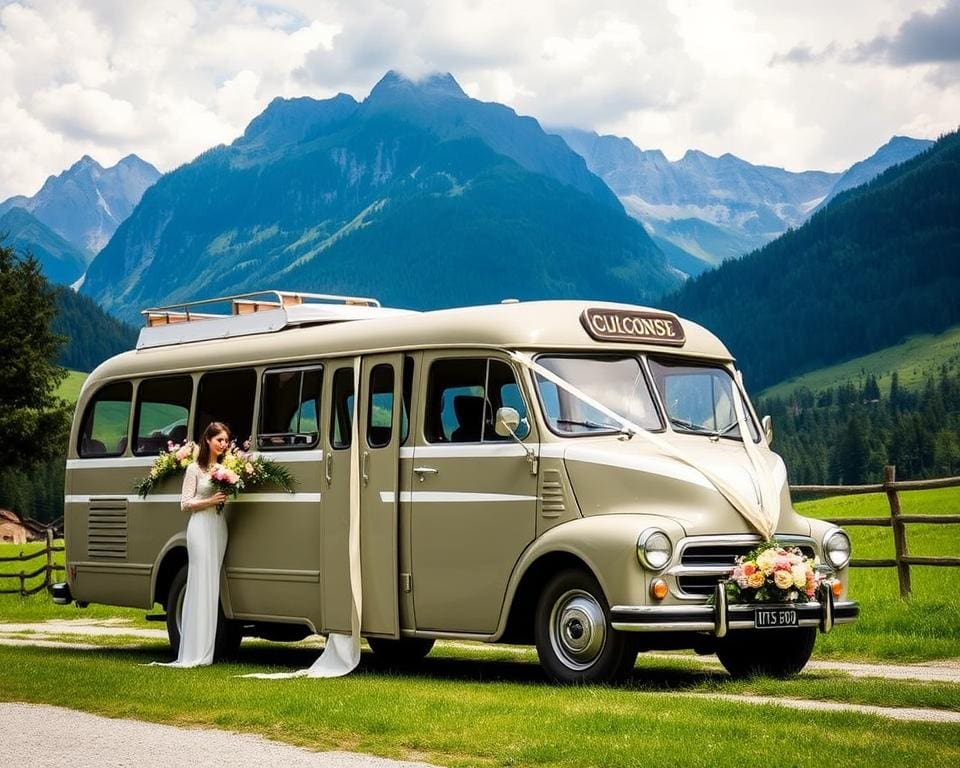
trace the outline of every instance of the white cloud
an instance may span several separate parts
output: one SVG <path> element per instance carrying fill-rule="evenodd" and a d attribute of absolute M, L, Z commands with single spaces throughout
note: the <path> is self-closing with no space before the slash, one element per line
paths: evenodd
<path fill-rule="evenodd" d="M 133 151 L 167 171 L 211 146 L 232 141 L 274 96 L 328 97 L 342 90 L 362 99 L 388 68 L 416 75 L 435 70 L 452 72 L 472 97 L 503 102 L 550 125 L 573 125 L 626 135 L 643 148 L 662 148 L 672 158 L 693 147 L 716 154 L 729 151 L 750 161 L 789 167 L 839 170 L 865 156 L 895 133 L 929 136 L 954 128 L 960 109 L 960 89 L 948 62 L 923 62 L 921 41 L 951 39 L 934 22 L 957 19 L 958 0 L 895 0 L 879 5 L 871 0 L 808 0 L 803 4 L 772 4 L 758 0 L 671 0 L 667 4 L 609 0 L 447 0 L 281 0 L 260 4 L 243 0 L 167 0 L 161 3 L 132 3 L 127 0 L 0 0 L 0 199 L 16 193 L 33 194 L 48 174 L 59 172 L 86 153 L 108 164 Z M 839 55 L 870 45 L 877 51 L 871 56 Z"/>

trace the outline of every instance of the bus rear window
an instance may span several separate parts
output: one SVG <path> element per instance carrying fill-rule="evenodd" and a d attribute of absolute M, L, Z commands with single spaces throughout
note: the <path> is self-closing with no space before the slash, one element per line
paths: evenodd
<path fill-rule="evenodd" d="M 85 458 L 121 455 L 126 451 L 132 395 L 132 384 L 128 382 L 116 382 L 100 389 L 88 406 L 82 423 L 77 450 L 79 456 Z"/>

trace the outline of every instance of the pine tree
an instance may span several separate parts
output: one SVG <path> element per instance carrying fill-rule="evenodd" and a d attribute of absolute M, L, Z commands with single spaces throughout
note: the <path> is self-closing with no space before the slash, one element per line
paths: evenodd
<path fill-rule="evenodd" d="M 51 322 L 55 314 L 54 291 L 42 276 L 37 261 L 30 255 L 20 259 L 11 249 L 0 245 L 0 474 L 7 475 L 0 483 L 0 491 L 11 494 L 19 507 L 24 505 L 24 481 L 38 463 L 62 454 L 69 423 L 68 405 L 56 396 L 56 389 L 66 372 L 54 363 L 64 339 L 51 331 Z M 0 497 L 0 506 L 12 500 Z M 22 508 L 17 510 L 21 514 L 31 512 Z"/>

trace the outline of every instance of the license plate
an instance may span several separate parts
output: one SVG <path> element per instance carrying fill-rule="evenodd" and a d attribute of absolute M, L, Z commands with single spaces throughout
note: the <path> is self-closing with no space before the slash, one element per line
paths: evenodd
<path fill-rule="evenodd" d="M 798 627 L 798 616 L 797 611 L 793 609 L 773 608 L 755 608 L 755 628 Z"/>

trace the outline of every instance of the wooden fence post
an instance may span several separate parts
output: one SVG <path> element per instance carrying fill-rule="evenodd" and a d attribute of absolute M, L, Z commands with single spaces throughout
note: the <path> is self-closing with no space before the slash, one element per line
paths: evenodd
<path fill-rule="evenodd" d="M 895 557 L 897 565 L 900 595 L 903 600 L 910 600 L 912 591 L 910 569 L 909 563 L 904 561 L 908 554 L 905 523 L 901 520 L 901 509 L 899 496 L 897 492 L 891 485 L 896 481 L 896 466 L 886 465 L 884 469 L 884 484 L 890 508 L 891 519 L 895 548 Z"/>
<path fill-rule="evenodd" d="M 51 589 L 54 579 L 54 539 L 52 526 L 46 529 L 46 569 L 44 585 L 48 591 Z"/>

